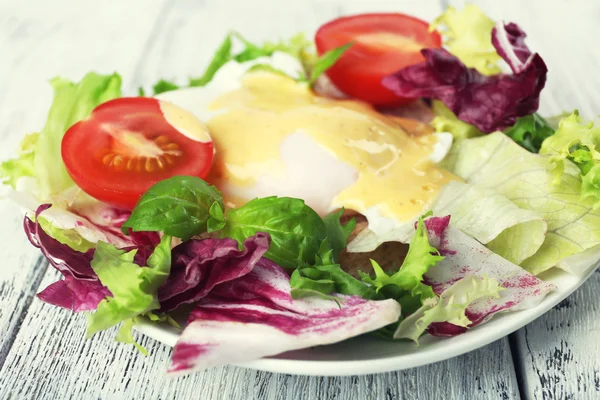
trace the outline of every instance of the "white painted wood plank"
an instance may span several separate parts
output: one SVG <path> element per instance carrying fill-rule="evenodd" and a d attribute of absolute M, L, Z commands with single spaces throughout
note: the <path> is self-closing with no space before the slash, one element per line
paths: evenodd
<path fill-rule="evenodd" d="M 130 347 L 112 342 L 113 331 L 99 335 L 91 340 L 84 340 L 85 321 L 82 315 L 75 315 L 35 301 L 30 309 L 8 359 L 0 373 L 0 387 L 8 387 L 15 398 L 31 398 L 42 397 L 50 399 L 80 398 L 192 398 L 201 393 L 203 398 L 249 399 L 310 398 L 326 399 L 425 398 L 485 398 L 492 397 L 514 398 L 518 396 L 509 348 L 506 339 L 467 355 L 431 366 L 401 372 L 360 377 L 332 378 L 299 377 L 259 372 L 230 367 L 220 368 L 177 379 L 166 379 L 164 374 L 171 350 L 149 339 L 141 339 L 151 352 L 150 358 L 143 357 Z M 127 88 L 132 91 L 141 83 L 150 85 L 160 78 L 175 78 L 184 83 L 186 76 L 200 73 L 211 55 L 211 51 L 229 29 L 237 29 L 255 41 L 289 36 L 300 30 L 311 32 L 321 23 L 336 15 L 368 11 L 404 10 L 429 19 L 439 12 L 438 2 L 425 2 L 417 6 L 404 2 L 374 2 L 367 5 L 363 2 L 318 1 L 307 4 L 290 3 L 283 7 L 277 7 L 278 2 L 261 0 L 250 3 L 238 3 L 239 7 L 214 1 L 203 3 L 188 1 L 173 2 L 161 17 L 151 43 L 146 48 L 148 55 L 138 63 L 133 72 L 129 65 L 122 69 Z M 51 272 L 42 284 L 42 288 L 57 278 L 56 273 Z M 85 73 L 86 67 L 78 67 L 77 73 Z M 127 78 L 127 70 L 136 76 Z"/>
<path fill-rule="evenodd" d="M 85 11 L 93 2 L 76 2 L 61 0 L 50 3 L 40 2 L 39 7 L 27 8 L 13 2 L 0 2 L 0 142 L 0 160 L 12 158 L 18 145 L 24 134 L 42 128 L 51 98 L 51 91 L 48 79 L 58 74 L 77 79 L 92 68 L 104 73 L 118 70 L 125 72 L 133 71 L 134 61 L 141 56 L 141 48 L 163 2 L 155 2 L 154 6 L 148 6 L 144 16 L 150 20 L 138 22 L 137 27 L 128 30 L 129 36 L 119 41 L 117 45 L 105 39 L 116 37 L 135 15 L 135 7 L 140 7 L 143 1 L 131 2 L 130 13 L 123 13 L 117 1 L 112 1 L 113 8 L 99 10 L 93 13 Z M 18 208 L 3 200 L 0 204 L 0 244 L 0 258 L 3 262 L 0 274 L 0 366 L 4 361 L 5 357 L 47 267 L 47 263 L 26 239 L 22 227 L 22 218 Z"/>
<path fill-rule="evenodd" d="M 305 377 L 261 372 L 232 367 L 221 367 L 185 377 L 170 379 L 164 374 L 170 358 L 171 349 L 150 339 L 139 336 L 141 344 L 147 347 L 151 355 L 145 358 L 131 347 L 113 342 L 114 330 L 102 333 L 89 340 L 85 340 L 85 317 L 35 301 L 29 311 L 22 329 L 0 374 L 0 387 L 17 399 L 72 399 L 91 398 L 118 399 L 187 399 L 191 398 L 243 400 L 252 399 L 268 400 L 287 399 L 336 399 L 353 400 L 376 399 L 480 399 L 495 398 L 518 399 L 517 389 L 506 370 L 512 363 L 510 353 L 507 348 L 496 343 L 461 357 L 429 366 L 394 373 L 349 377 Z M 57 278 L 57 273 L 49 273 L 42 285 L 48 284 Z"/>
<path fill-rule="evenodd" d="M 578 108 L 586 118 L 595 118 L 600 112 L 600 53 L 593 43 L 600 34 L 598 19 L 600 15 L 600 3 L 593 1 L 505 1 L 501 2 L 477 0 L 478 4 L 493 18 L 517 22 L 528 34 L 528 44 L 542 55 L 549 69 L 547 86 L 542 93 L 541 112 L 547 116 Z M 600 289 L 600 272 L 596 272 L 579 290 L 553 309 L 513 335 L 512 340 L 516 343 L 514 356 L 519 368 L 522 394 L 529 398 L 540 399 L 589 399 L 600 398 L 600 345 L 597 337 L 600 330 L 600 310 L 598 296 Z M 460 2 L 451 2 L 460 6 Z"/>

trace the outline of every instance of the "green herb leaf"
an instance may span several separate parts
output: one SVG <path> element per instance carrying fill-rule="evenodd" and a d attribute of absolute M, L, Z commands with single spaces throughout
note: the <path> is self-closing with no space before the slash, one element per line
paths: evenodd
<path fill-rule="evenodd" d="M 209 210 L 210 217 L 207 222 L 207 232 L 214 232 L 220 230 L 224 227 L 226 223 L 224 215 L 223 210 L 218 202 L 214 202 Z"/>
<path fill-rule="evenodd" d="M 536 113 L 523 117 L 517 118 L 515 125 L 505 131 L 505 134 L 513 139 L 518 144 L 522 147 L 533 153 L 538 153 L 544 140 L 555 133 L 554 129 L 538 114 Z"/>
<path fill-rule="evenodd" d="M 64 134 L 75 123 L 89 116 L 94 108 L 104 102 L 121 96 L 121 79 L 118 74 L 106 75 L 100 75 L 92 72 L 85 75 L 80 82 L 76 83 L 60 78 L 54 78 L 50 82 L 54 90 L 54 97 L 45 126 L 40 133 L 26 136 L 23 140 L 19 157 L 2 163 L 0 173 L 4 183 L 14 186 L 20 177 L 29 176 L 36 178 L 39 190 L 38 197 L 41 201 L 47 201 L 59 193 L 75 185 L 63 164 L 61 153 L 61 145 Z"/>
<path fill-rule="evenodd" d="M 197 177 L 183 176 L 175 176 L 154 185 L 140 198 L 128 220 L 122 226 L 123 232 L 128 233 L 130 228 L 134 231 L 160 231 L 172 236 L 187 240 L 193 236 L 207 231 L 207 222 L 210 217 L 210 209 L 216 201 L 223 209 L 223 200 L 219 191 L 213 186 L 208 185 L 205 181 Z"/>
<path fill-rule="evenodd" d="M 134 326 L 137 322 L 136 318 L 131 318 L 124 320 L 115 337 L 115 341 L 127 344 L 133 344 L 139 352 L 148 357 L 148 351 L 142 346 L 136 342 L 133 337 L 132 330 Z"/>
<path fill-rule="evenodd" d="M 34 152 L 39 135 L 38 133 L 33 133 L 25 136 L 21 142 L 17 158 L 5 161 L 0 164 L 0 177 L 3 183 L 11 186 L 16 190 L 16 184 L 19 178 L 24 177 L 36 177 L 36 171 L 34 163 Z"/>
<path fill-rule="evenodd" d="M 345 225 L 342 225 L 340 220 L 344 213 L 343 208 L 337 212 L 327 215 L 323 220 L 325 224 L 327 233 L 327 238 L 333 252 L 333 260 L 337 262 L 340 252 L 346 247 L 349 236 L 356 227 L 356 220 L 353 218 L 348 221 Z"/>
<path fill-rule="evenodd" d="M 293 294 L 297 290 L 304 298 L 309 293 L 303 290 L 321 293 L 323 295 L 328 295 L 333 293 L 337 293 L 347 295 L 354 295 L 369 299 L 381 299 L 374 289 L 342 270 L 339 264 L 332 264 L 328 265 L 323 265 L 307 266 L 296 269 L 293 273 L 290 282 Z"/>
<path fill-rule="evenodd" d="M 321 56 L 317 59 L 312 67 L 312 70 L 308 82 L 311 86 L 316 81 L 318 77 L 335 64 L 344 53 L 347 50 L 352 46 L 352 43 L 348 43 L 346 44 L 331 50 L 327 52 Z"/>
<path fill-rule="evenodd" d="M 133 262 L 137 250 L 126 252 L 104 242 L 98 242 L 91 265 L 103 285 L 110 290 L 112 297 L 107 297 L 99 303 L 96 312 L 89 315 L 88 322 L 87 337 L 91 337 L 95 333 L 109 328 L 119 323 L 160 307 L 156 294 L 159 287 L 166 279 L 170 273 L 171 261 L 171 236 L 165 235 L 148 260 L 147 267 L 141 267 Z M 126 338 L 125 333 L 120 332 L 119 338 Z"/>
<path fill-rule="evenodd" d="M 385 297 L 399 298 L 402 292 L 406 291 L 414 297 L 418 297 L 422 300 L 435 296 L 431 287 L 423 283 L 424 274 L 434 265 L 443 258 L 435 248 L 429 244 L 427 233 L 424 224 L 423 217 L 420 217 L 418 223 L 416 232 L 411 240 L 408 252 L 402 265 L 397 272 L 390 276 L 386 274 L 376 261 L 372 260 L 372 264 L 375 275 L 373 278 L 363 273 L 360 274 L 362 280 L 371 285 L 379 292 L 390 285 L 390 288 L 386 288 L 395 292 Z"/>
<path fill-rule="evenodd" d="M 231 59 L 232 55 L 231 56 L 232 44 L 231 35 L 227 35 L 225 39 L 219 47 L 216 52 L 208 66 L 203 75 L 197 78 L 191 78 L 189 82 L 189 87 L 199 87 L 204 86 L 211 81 L 214 76 L 219 69 Z"/>
<path fill-rule="evenodd" d="M 434 118 L 430 123 L 436 132 L 448 132 L 452 134 L 455 139 L 465 139 L 483 135 L 483 133 L 475 126 L 460 120 L 453 112 L 444 105 L 444 103 L 438 100 L 434 100 L 432 103 L 432 110 L 436 116 Z"/>
<path fill-rule="evenodd" d="M 229 211 L 227 215 L 227 222 L 222 231 L 222 236 L 234 238 L 241 243 L 247 238 L 259 232 L 268 232 L 271 237 L 271 245 L 265 256 L 283 267 L 292 268 L 315 262 L 315 255 L 326 236 L 326 225 L 316 212 L 306 205 L 303 200 L 283 197 L 267 197 L 253 200 L 241 207 Z"/>
<path fill-rule="evenodd" d="M 165 92 L 178 89 L 180 88 L 180 86 L 172 82 L 161 79 L 161 80 L 154 85 L 153 88 L 154 95 L 156 95 Z"/>
<path fill-rule="evenodd" d="M 285 72 L 279 69 L 275 68 L 270 65 L 266 64 L 255 64 L 246 71 L 246 73 L 248 73 L 256 71 L 264 71 L 273 73 L 285 76 L 288 76 Z"/>

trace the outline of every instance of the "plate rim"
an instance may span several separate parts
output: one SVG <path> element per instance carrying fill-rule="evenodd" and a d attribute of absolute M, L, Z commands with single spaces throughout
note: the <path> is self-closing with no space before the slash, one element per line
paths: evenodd
<path fill-rule="evenodd" d="M 600 265 L 599 260 L 583 275 L 579 276 L 560 270 L 556 279 L 567 277 L 571 278 L 571 282 L 563 287 L 556 282 L 557 288 L 551 292 L 538 304 L 532 308 L 504 313 L 495 317 L 490 322 L 480 325 L 465 333 L 451 338 L 440 338 L 441 341 L 454 341 L 453 345 L 446 347 L 442 353 L 437 349 L 426 350 L 418 357 L 416 353 L 406 354 L 401 354 L 389 357 L 358 360 L 335 361 L 307 360 L 276 358 L 269 357 L 245 362 L 230 364 L 239 367 L 269 372 L 309 376 L 338 376 L 363 375 L 398 371 L 444 361 L 483 347 L 514 332 L 543 315 L 553 307 L 569 296 L 588 280 Z M 145 322 L 133 327 L 139 332 L 173 348 L 179 336 L 178 329 Z"/>

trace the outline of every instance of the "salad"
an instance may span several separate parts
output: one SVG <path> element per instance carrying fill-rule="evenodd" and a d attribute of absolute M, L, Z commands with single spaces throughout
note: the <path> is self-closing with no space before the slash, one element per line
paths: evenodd
<path fill-rule="evenodd" d="M 516 23 L 494 22 L 473 4 L 458 10 L 450 7 L 432 23 L 398 13 L 363 14 L 339 18 L 320 27 L 313 42 L 301 35 L 275 43 L 254 44 L 235 31 L 226 36 L 204 73 L 186 83 L 163 80 L 133 96 L 121 93 L 121 76 L 91 72 L 79 82 L 53 78 L 54 99 L 44 128 L 23 138 L 18 156 L 1 164 L 0 172 L 9 197 L 25 211 L 24 230 L 29 240 L 63 276 L 36 295 L 41 301 L 88 315 L 87 336 L 118 326 L 115 339 L 147 351 L 135 342 L 131 329 L 141 322 L 171 325 L 181 331 L 168 372 L 175 374 L 275 355 L 291 350 L 339 342 L 363 334 L 382 340 L 418 340 L 422 335 L 455 336 L 486 322 L 496 314 L 536 306 L 555 286 L 538 276 L 553 267 L 583 276 L 600 257 L 600 128 L 581 120 L 577 111 L 554 118 L 537 113 L 548 70 L 541 55 L 526 46 L 526 34 Z"/>

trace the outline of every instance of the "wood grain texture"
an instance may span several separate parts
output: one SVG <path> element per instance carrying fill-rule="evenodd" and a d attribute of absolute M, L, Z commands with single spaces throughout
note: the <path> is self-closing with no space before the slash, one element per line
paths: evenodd
<path fill-rule="evenodd" d="M 151 357 L 143 357 L 130 347 L 113 342 L 114 330 L 84 341 L 85 318 L 34 300 L 24 319 L 22 326 L 0 373 L 0 387 L 8 389 L 2 393 L 17 398 L 190 398 L 202 393 L 201 398 L 256 399 L 298 398 L 347 399 L 470 397 L 483 399 L 491 395 L 512 398 L 517 396 L 516 382 L 507 340 L 503 340 L 465 356 L 434 365 L 402 372 L 360 377 L 334 378 L 300 377 L 267 373 L 229 367 L 219 368 L 182 378 L 169 379 L 164 376 L 171 349 L 146 338 L 140 340 L 151 352 Z M 160 78 L 174 78 L 183 83 L 187 76 L 201 73 L 216 46 L 228 30 L 237 29 L 255 41 L 289 36 L 300 30 L 312 31 L 322 22 L 336 15 L 364 11 L 366 5 L 361 2 L 343 3 L 327 1 L 276 7 L 274 1 L 239 2 L 234 10 L 220 2 L 176 1 L 161 9 L 156 5 L 140 14 L 139 3 L 120 9 L 120 18 L 96 32 L 86 29 L 107 16 L 88 16 L 74 25 L 54 23 L 55 31 L 38 26 L 39 16 L 12 9 L 13 26 L 37 26 L 29 38 L 32 44 L 41 39 L 35 35 L 43 35 L 45 54 L 76 48 L 80 53 L 79 59 L 66 66 L 58 62 L 47 69 L 38 67 L 36 61 L 43 56 L 30 52 L 13 53 L 13 69 L 19 64 L 21 81 L 3 83 L 11 96 L 24 99 L 8 109 L 28 117 L 30 113 L 36 113 L 37 123 L 24 126 L 8 121 L 4 142 L 18 142 L 23 131 L 32 130 L 41 125 L 50 99 L 49 93 L 34 106 L 25 100 L 38 91 L 44 80 L 56 74 L 77 78 L 91 68 L 104 72 L 114 69 L 124 74 L 126 91 L 132 92 L 141 84 L 148 86 Z M 146 19 L 144 27 L 116 47 L 117 31 L 128 26 L 127 21 L 133 18 Z M 440 9 L 436 1 L 418 7 L 422 17 L 432 18 Z M 371 9 L 382 10 L 398 9 L 400 2 L 375 3 Z M 2 251 L 20 256 L 29 247 L 24 243 Z M 39 287 L 43 287 L 57 279 L 58 274 L 51 269 Z M 27 86 L 20 86 L 25 77 L 32 77 Z M 431 385 L 431 376 L 439 378 L 440 382 Z M 3 33 L 2 40 L 15 33 Z M 30 295 L 36 289 L 29 283 Z M 94 50 L 90 52 L 89 43 L 94 43 Z M 69 35 L 77 32 L 77 40 Z M 76 10 L 70 17 L 78 17 Z M 16 298 L 11 293 L 6 299 Z M 26 276 L 22 284 L 30 281 Z"/>
<path fill-rule="evenodd" d="M 85 341 L 85 318 L 31 299 L 34 292 L 57 279 L 58 274 L 51 269 L 42 280 L 45 265 L 37 263 L 38 253 L 27 246 L 15 208 L 4 203 L 0 205 L 0 220 L 3 224 L 1 256 L 6 266 L 0 273 L 0 365 L 5 347 L 12 346 L 0 370 L 0 397 L 59 399 L 103 398 L 107 399 L 154 398 L 160 399 L 215 398 L 238 399 L 456 399 L 519 398 L 509 345 L 506 338 L 469 354 L 429 366 L 394 373 L 340 378 L 302 377 L 261 372 L 225 366 L 174 380 L 163 376 L 172 350 L 148 338 L 139 338 L 152 356 L 143 357 L 131 347 L 113 342 L 114 329 Z M 0 1 L 0 139 L 4 145 L 0 149 L 3 160 L 12 153 L 23 133 L 42 127 L 51 94 L 45 80 L 57 74 L 76 79 L 92 69 L 102 72 L 118 71 L 124 76 L 124 89 L 132 94 L 139 85 L 149 87 L 161 77 L 185 83 L 188 76 L 199 75 L 226 32 L 234 28 L 255 41 L 289 36 L 301 30 L 310 33 L 321 23 L 337 15 L 371 11 L 406 11 L 429 20 L 440 12 L 439 1 L 402 1 L 318 0 L 282 3 L 275 0 L 232 1 L 204 0 L 105 2 L 91 13 L 87 10 L 92 3 L 61 0 L 46 5 L 41 1 L 33 11 Z M 600 326 L 595 293 L 600 287 L 598 273 L 581 290 L 560 306 L 521 331 L 514 337 L 524 377 L 522 389 L 529 398 L 594 398 L 600 388 L 598 366 L 600 347 L 591 344 Z M 575 105 L 590 116 L 600 109 L 597 80 L 580 82 L 600 65 L 592 52 L 583 63 L 567 63 L 587 51 L 580 39 L 600 14 L 593 3 L 578 2 L 578 12 L 566 2 L 513 2 L 481 2 L 493 17 L 517 20 L 528 30 L 531 47 L 539 46 L 551 69 L 550 84 L 543 101 L 543 112 L 556 113 Z M 571 16 L 581 22 L 568 31 L 551 28 Z"/>
<path fill-rule="evenodd" d="M 0 397 L 7 395 L 17 399 L 89 399 L 93 398 L 112 399 L 229 399 L 233 400 L 320 399 L 366 400 L 375 399 L 486 399 L 490 398 L 515 399 L 518 395 L 510 352 L 505 344 L 496 343 L 458 358 L 420 368 L 384 374 L 349 377 L 310 377 L 275 374 L 232 367 L 221 367 L 179 378 L 167 378 L 164 373 L 169 362 L 171 349 L 150 339 L 139 336 L 140 343 L 150 351 L 150 357 L 144 357 L 132 347 L 113 342 L 114 329 L 102 333 L 89 340 L 85 340 L 85 317 L 36 301 L 31 306 L 24 322 L 24 328 L 19 333 L 4 366 L 0 371 Z M 52 271 L 45 277 L 42 287 L 57 279 L 58 274 Z"/>

